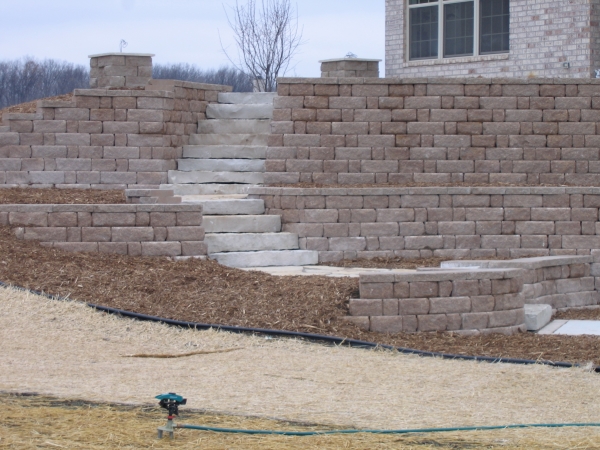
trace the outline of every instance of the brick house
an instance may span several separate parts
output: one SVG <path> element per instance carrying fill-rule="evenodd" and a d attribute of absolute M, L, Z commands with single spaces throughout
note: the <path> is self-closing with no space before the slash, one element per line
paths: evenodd
<path fill-rule="evenodd" d="M 595 77 L 595 69 L 600 69 L 600 0 L 386 0 L 386 77 L 442 76 L 447 77 L 482 76 L 489 77 L 560 77 L 583 78 Z"/>

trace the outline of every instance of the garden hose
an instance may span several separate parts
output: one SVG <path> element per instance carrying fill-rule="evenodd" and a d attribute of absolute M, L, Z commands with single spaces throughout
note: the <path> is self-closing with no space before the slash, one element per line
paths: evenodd
<path fill-rule="evenodd" d="M 251 430 L 207 427 L 190 425 L 176 425 L 177 428 L 219 433 L 262 435 L 298 436 L 302 437 L 347 434 L 359 434 L 363 433 L 389 435 L 437 433 L 464 431 L 482 431 L 535 428 L 567 428 L 600 427 L 600 423 L 574 423 L 570 424 L 563 423 L 559 424 L 525 424 L 497 426 L 462 427 L 440 428 L 411 429 L 391 430 L 371 430 L 367 429 L 363 430 L 357 429 L 342 430 L 322 431 L 308 431 L 304 432 L 296 431 Z"/>
<path fill-rule="evenodd" d="M 377 348 L 395 351 L 404 354 L 445 359 L 495 363 L 503 363 L 521 365 L 543 365 L 560 368 L 570 368 L 581 367 L 583 365 L 574 363 L 496 357 L 460 355 L 425 351 L 344 338 L 307 333 L 289 331 L 206 324 L 167 319 L 88 303 L 86 305 L 98 311 L 119 316 L 184 328 L 200 330 L 213 330 L 244 334 L 258 334 L 266 336 L 290 338 L 297 338 L 312 342 L 326 343 L 326 344 L 366 349 L 373 349 Z M 37 291 L 16 286 L 0 281 L 0 287 L 12 288 L 48 298 L 53 300 L 66 301 L 73 301 L 73 299 L 64 298 Z M 594 366 L 592 370 L 600 374 L 600 366 Z"/>

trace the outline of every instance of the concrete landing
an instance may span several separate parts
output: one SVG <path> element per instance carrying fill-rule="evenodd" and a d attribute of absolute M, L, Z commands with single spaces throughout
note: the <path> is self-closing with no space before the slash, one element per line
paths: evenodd
<path fill-rule="evenodd" d="M 600 336 L 600 321 L 572 320 L 555 320 L 539 331 L 538 334 L 551 335 L 561 335 L 578 336 L 585 335 Z"/>
<path fill-rule="evenodd" d="M 350 268 L 323 266 L 285 266 L 283 267 L 267 267 L 247 268 L 241 269 L 248 271 L 261 271 L 276 276 L 320 276 L 340 278 L 344 277 L 355 278 L 359 278 L 360 273 L 411 273 L 416 271 L 411 270 L 397 269 L 384 269 L 362 268 Z"/>

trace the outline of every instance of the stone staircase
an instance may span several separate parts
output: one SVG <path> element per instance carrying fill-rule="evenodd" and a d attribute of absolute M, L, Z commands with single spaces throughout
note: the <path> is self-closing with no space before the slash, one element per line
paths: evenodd
<path fill-rule="evenodd" d="M 263 200 L 247 198 L 247 187 L 261 184 L 264 180 L 266 154 L 275 94 L 265 93 L 220 93 L 218 104 L 208 105 L 207 120 L 199 122 L 198 134 L 190 136 L 190 145 L 184 147 L 183 158 L 178 161 L 178 170 L 169 172 L 169 184 L 160 186 L 182 197 L 183 203 L 203 204 L 204 224 L 209 257 L 224 265 L 234 267 L 302 266 L 318 264 L 318 252 L 299 250 L 298 234 L 281 232 L 281 217 L 277 215 L 266 215 Z"/>

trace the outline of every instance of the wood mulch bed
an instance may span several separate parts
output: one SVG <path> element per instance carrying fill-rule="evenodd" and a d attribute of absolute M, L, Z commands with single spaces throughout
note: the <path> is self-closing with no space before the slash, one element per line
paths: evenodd
<path fill-rule="evenodd" d="M 126 202 L 124 192 L 120 190 L 98 190 L 76 189 L 54 189 L 22 188 L 0 188 L 0 204 L 121 204 Z"/>
<path fill-rule="evenodd" d="M 348 314 L 348 299 L 358 296 L 358 280 L 346 278 L 302 277 L 278 277 L 259 272 L 247 272 L 222 266 L 213 261 L 192 260 L 173 262 L 165 258 L 150 258 L 97 254 L 69 253 L 50 248 L 41 247 L 38 243 L 17 240 L 10 228 L 0 227 L 0 280 L 20 286 L 82 301 L 166 318 L 205 323 L 296 331 L 339 336 L 425 350 L 468 355 L 479 355 L 560 361 L 600 363 L 600 339 L 593 337 L 543 336 L 532 334 L 509 336 L 496 335 L 472 337 L 457 336 L 449 333 L 387 335 L 362 331 L 341 319 Z"/>
<path fill-rule="evenodd" d="M 0 119 L 3 113 L 37 113 L 37 102 L 40 100 L 35 100 L 33 101 L 24 103 L 11 106 L 0 110 Z M 45 98 L 42 100 L 63 101 L 71 101 L 73 98 L 73 93 L 53 97 Z"/>

